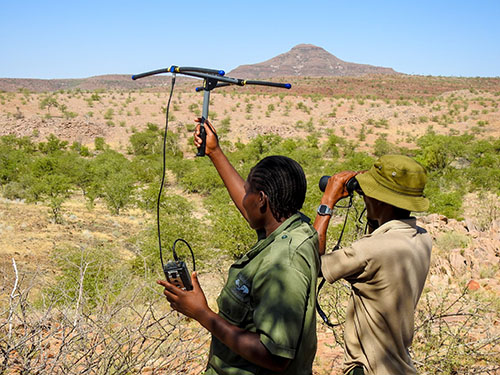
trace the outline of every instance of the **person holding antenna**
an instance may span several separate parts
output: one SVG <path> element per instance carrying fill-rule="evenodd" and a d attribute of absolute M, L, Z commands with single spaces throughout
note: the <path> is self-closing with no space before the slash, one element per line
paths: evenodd
<path fill-rule="evenodd" d="M 243 375 L 276 373 L 295 375 L 312 374 L 312 366 L 317 346 L 315 300 L 316 287 L 319 267 L 318 235 L 306 217 L 300 213 L 305 197 L 307 184 L 303 170 L 297 162 L 285 156 L 269 156 L 258 162 L 251 170 L 246 180 L 239 175 L 220 148 L 215 130 L 209 121 L 205 121 L 206 137 L 205 152 L 216 168 L 236 206 L 248 223 L 257 232 L 257 242 L 245 255 L 230 267 L 226 283 L 217 299 L 218 313 L 210 310 L 196 273 L 192 274 L 193 291 L 184 291 L 165 281 L 157 281 L 165 288 L 164 293 L 172 308 L 197 321 L 212 334 L 212 338 L 207 367 L 205 374 Z M 198 123 L 193 140 L 197 147 L 201 147 L 200 128 Z"/>

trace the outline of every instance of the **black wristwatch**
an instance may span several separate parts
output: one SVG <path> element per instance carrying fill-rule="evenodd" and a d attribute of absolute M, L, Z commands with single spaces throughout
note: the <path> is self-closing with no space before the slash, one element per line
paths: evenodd
<path fill-rule="evenodd" d="M 328 205 L 320 204 L 317 210 L 317 212 L 320 216 L 324 216 L 328 215 L 331 216 L 333 212 L 332 208 L 331 208 L 327 206 Z"/>

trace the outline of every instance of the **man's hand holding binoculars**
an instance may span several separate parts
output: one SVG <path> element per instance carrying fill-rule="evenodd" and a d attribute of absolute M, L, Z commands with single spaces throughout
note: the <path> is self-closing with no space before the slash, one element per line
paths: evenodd
<path fill-rule="evenodd" d="M 321 200 L 321 204 L 325 204 L 332 208 L 339 200 L 346 197 L 351 193 L 347 187 L 347 183 L 355 176 L 360 172 L 346 171 L 342 171 L 328 178 L 328 181 L 324 190 L 324 194 Z"/>
<path fill-rule="evenodd" d="M 318 233 L 319 241 L 319 252 L 320 256 L 325 253 L 326 243 L 326 234 L 333 208 L 338 201 L 343 198 L 348 196 L 351 193 L 347 190 L 346 183 L 360 172 L 347 171 L 343 171 L 334 175 L 329 178 L 318 208 L 318 213 L 314 222 L 314 226 Z"/>

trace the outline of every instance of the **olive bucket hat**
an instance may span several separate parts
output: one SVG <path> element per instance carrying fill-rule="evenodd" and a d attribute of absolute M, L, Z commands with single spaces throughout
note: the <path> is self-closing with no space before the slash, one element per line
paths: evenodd
<path fill-rule="evenodd" d="M 377 160 L 369 171 L 365 173 L 356 175 L 356 177 L 363 192 L 367 196 L 406 210 L 419 212 L 428 210 L 429 205 L 429 200 L 425 198 L 423 192 L 427 179 L 425 169 L 417 162 L 411 158 L 403 155 L 384 155 Z"/>

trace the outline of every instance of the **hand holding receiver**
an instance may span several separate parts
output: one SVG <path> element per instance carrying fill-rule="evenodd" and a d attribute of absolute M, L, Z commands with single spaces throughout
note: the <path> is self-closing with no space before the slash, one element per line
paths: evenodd
<path fill-rule="evenodd" d="M 198 321 L 202 320 L 205 315 L 211 312 L 203 291 L 198 281 L 197 272 L 193 272 L 191 275 L 191 282 L 193 286 L 192 290 L 188 291 L 181 289 L 167 281 L 163 280 L 158 280 L 157 283 L 165 288 L 163 292 L 170 304 L 171 308 L 190 318 L 192 318 Z"/>

